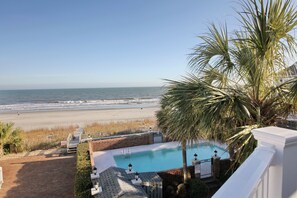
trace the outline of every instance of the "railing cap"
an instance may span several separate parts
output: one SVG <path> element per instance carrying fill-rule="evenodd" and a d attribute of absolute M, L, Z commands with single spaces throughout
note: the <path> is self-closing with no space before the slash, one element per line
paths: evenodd
<path fill-rule="evenodd" d="M 267 127 L 255 129 L 252 130 L 252 132 L 256 140 L 267 143 L 275 145 L 279 145 L 286 146 L 293 144 L 297 144 L 297 131 L 295 130 L 288 129 L 284 128 L 276 127 L 271 126 L 273 127 Z"/>

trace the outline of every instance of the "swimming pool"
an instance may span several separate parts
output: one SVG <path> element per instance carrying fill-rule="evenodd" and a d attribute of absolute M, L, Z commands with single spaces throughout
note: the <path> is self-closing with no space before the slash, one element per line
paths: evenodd
<path fill-rule="evenodd" d="M 115 155 L 113 156 L 117 166 L 123 168 L 127 169 L 128 164 L 132 163 L 134 171 L 143 172 L 155 172 L 182 167 L 182 156 L 181 145 L 180 147 L 165 149 L 161 149 L 153 151 L 146 151 L 133 153 L 129 154 Z M 197 153 L 199 160 L 209 159 L 214 154 L 214 150 L 217 150 L 217 155 L 223 159 L 229 158 L 229 153 L 224 149 L 220 147 L 213 145 L 209 143 L 202 143 L 197 145 L 193 145 L 193 147 L 187 147 L 187 164 L 192 166 L 192 160 L 195 153 Z"/>

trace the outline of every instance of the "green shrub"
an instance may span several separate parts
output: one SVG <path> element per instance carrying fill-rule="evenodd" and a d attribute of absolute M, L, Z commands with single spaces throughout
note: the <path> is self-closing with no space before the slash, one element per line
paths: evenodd
<path fill-rule="evenodd" d="M 3 154 L 7 154 L 13 152 L 17 152 L 22 150 L 22 141 L 21 134 L 20 136 L 21 131 L 19 128 L 15 128 L 13 123 L 2 123 L 0 120 L 0 158 Z"/>
<path fill-rule="evenodd" d="M 74 189 L 75 187 L 75 197 L 78 198 L 85 198 L 92 197 L 91 194 L 92 183 L 90 178 L 91 168 L 90 157 L 88 151 L 88 143 L 82 143 L 84 144 L 79 144 L 77 148 L 77 160 L 76 169 L 75 184 Z"/>
<path fill-rule="evenodd" d="M 226 171 L 228 172 L 222 173 L 220 174 L 219 181 L 222 183 L 220 184 L 224 184 L 229 178 L 232 174 L 232 172 L 230 171 Z"/>
<path fill-rule="evenodd" d="M 208 196 L 208 186 L 203 182 L 198 179 L 191 179 L 190 181 L 189 179 L 188 186 L 189 187 L 188 192 L 189 198 L 204 198 Z"/>

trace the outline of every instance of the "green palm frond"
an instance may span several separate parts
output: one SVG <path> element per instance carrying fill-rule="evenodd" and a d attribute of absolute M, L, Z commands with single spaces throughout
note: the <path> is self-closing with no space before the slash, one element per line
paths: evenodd
<path fill-rule="evenodd" d="M 176 140 L 181 142 L 185 140 L 187 141 L 198 140 L 200 136 L 199 135 L 199 131 L 197 128 L 197 123 L 199 120 L 197 119 L 195 111 L 187 100 L 187 92 L 181 89 L 182 83 L 177 82 L 173 81 L 170 81 L 170 85 L 167 91 L 163 96 L 161 100 L 161 110 L 157 113 L 158 125 L 162 130 L 164 134 L 172 139 Z"/>
<path fill-rule="evenodd" d="M 1 123 L 0 121 L 0 141 L 3 142 L 1 143 L 6 142 L 13 132 L 14 128 L 13 130 L 13 123 Z"/>
<path fill-rule="evenodd" d="M 291 0 L 282 1 L 282 0 L 267 1 L 266 6 L 264 0 L 250 0 L 248 1 L 242 1 L 243 12 L 237 12 L 241 17 L 241 22 L 243 27 L 243 31 L 248 33 L 248 37 L 246 37 L 246 41 L 251 49 L 255 50 L 255 51 L 260 63 L 264 70 L 269 71 L 266 73 L 275 73 L 284 67 L 284 60 L 282 54 L 287 53 L 291 55 L 296 54 L 296 42 L 294 38 L 290 33 L 297 26 L 297 13 L 295 7 L 292 5 Z"/>
<path fill-rule="evenodd" d="M 231 60 L 231 57 L 229 51 L 229 41 L 227 27 L 223 25 L 220 29 L 213 24 L 209 28 L 209 33 L 203 36 L 199 37 L 203 42 L 195 47 L 193 50 L 194 51 L 189 57 L 190 59 L 189 64 L 191 68 L 195 71 L 201 71 L 205 69 L 210 66 L 217 69 L 221 71 L 229 72 L 233 70 L 234 65 Z"/>
<path fill-rule="evenodd" d="M 235 155 L 237 156 L 236 158 L 236 162 L 240 163 L 244 161 L 244 159 L 251 154 L 256 146 L 256 142 L 252 135 L 251 131 L 254 129 L 259 127 L 259 125 L 249 125 L 245 126 L 242 126 L 238 128 L 234 135 L 227 139 L 227 140 L 229 143 L 229 147 L 236 148 Z"/>
<path fill-rule="evenodd" d="M 292 97 L 295 104 L 297 104 L 297 77 L 296 77 L 291 81 L 291 83 L 292 81 L 290 90 L 291 96 Z"/>

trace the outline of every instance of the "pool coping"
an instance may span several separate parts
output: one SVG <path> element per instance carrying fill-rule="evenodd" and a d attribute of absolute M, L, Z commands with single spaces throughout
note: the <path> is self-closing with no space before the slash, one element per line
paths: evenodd
<path fill-rule="evenodd" d="M 93 153 L 93 155 L 94 163 L 96 167 L 98 172 L 100 173 L 112 166 L 117 167 L 114 157 L 116 155 L 121 155 L 125 153 L 134 153 L 148 151 L 154 151 L 162 149 L 168 149 L 175 148 L 181 145 L 180 142 L 167 142 L 163 143 L 160 143 L 145 145 L 136 146 L 132 147 L 128 147 L 117 149 L 108 150 L 102 151 L 97 151 Z M 194 142 L 194 144 L 209 143 L 217 146 L 221 148 L 226 149 L 228 145 L 217 142 L 204 140 L 201 140 Z"/>

